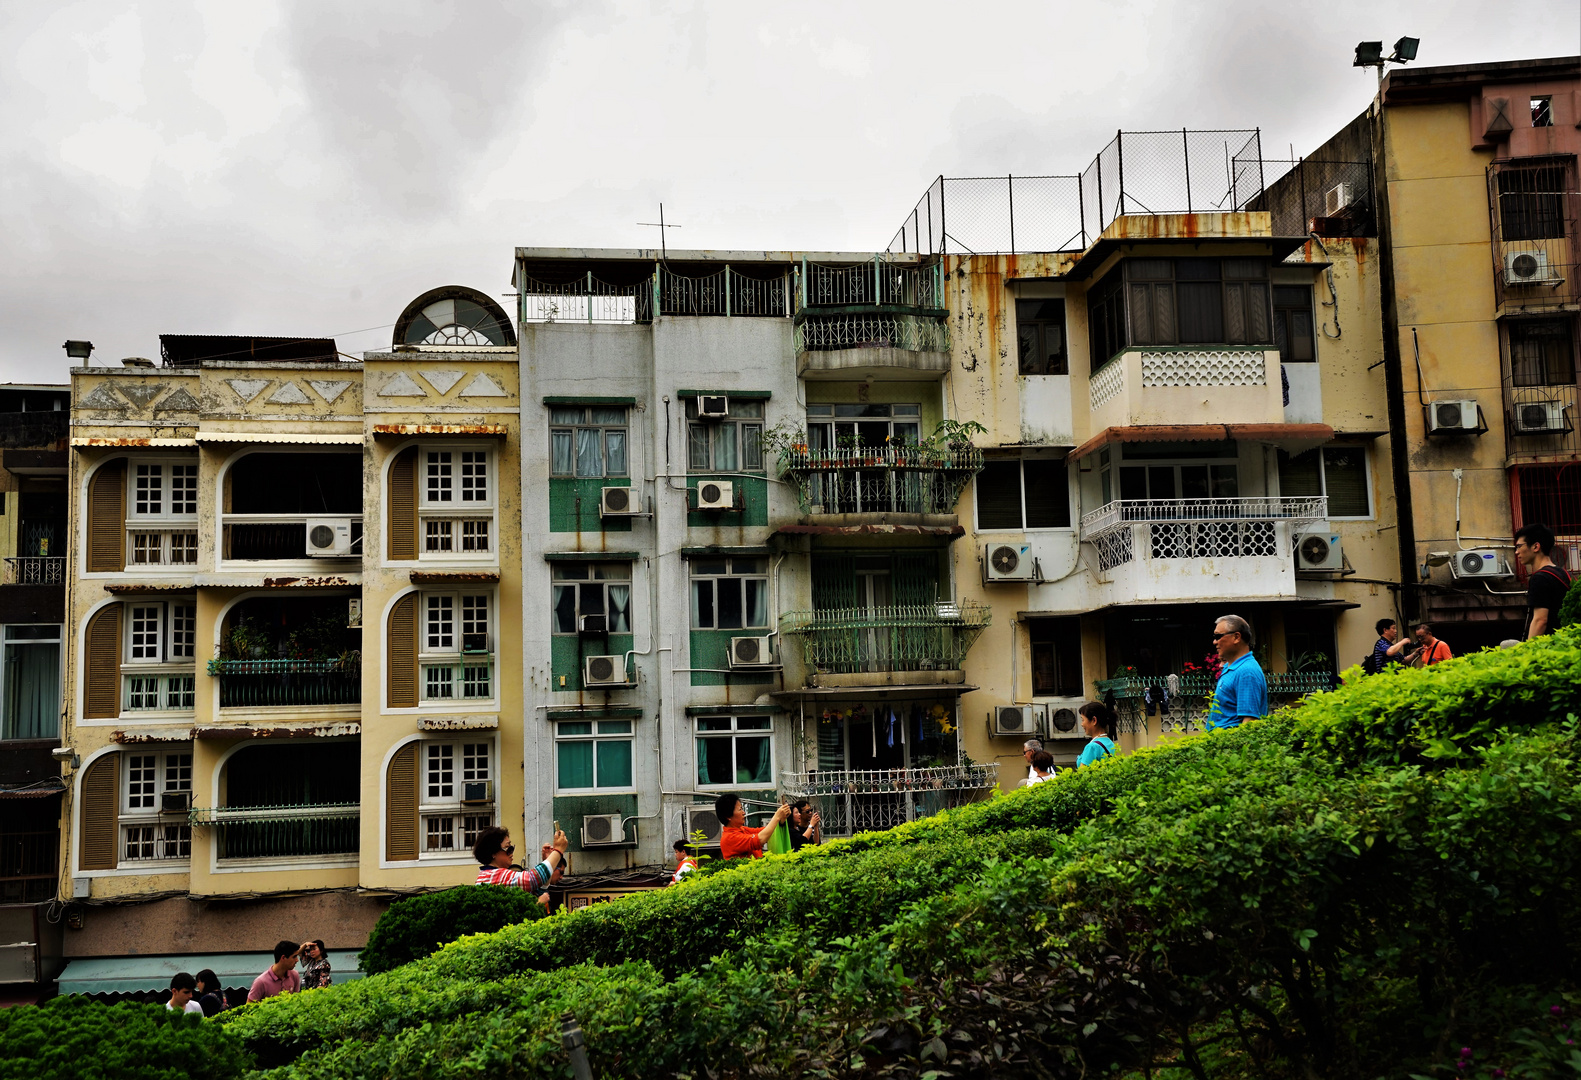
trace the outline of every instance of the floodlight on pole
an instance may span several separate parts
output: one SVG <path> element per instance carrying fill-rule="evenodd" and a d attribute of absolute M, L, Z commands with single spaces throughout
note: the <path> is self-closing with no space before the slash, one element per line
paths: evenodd
<path fill-rule="evenodd" d="M 1383 78 L 1385 68 L 1388 63 L 1404 64 L 1414 60 L 1417 56 L 1420 40 L 1412 37 L 1402 37 L 1395 43 L 1392 54 L 1386 57 L 1383 54 L 1383 43 L 1379 41 L 1365 41 L 1357 43 L 1353 67 L 1376 67 L 1380 84 Z"/>
<path fill-rule="evenodd" d="M 89 359 L 94 347 L 90 341 L 69 340 L 64 343 L 63 347 L 67 353 L 69 358 L 73 360 L 79 360 L 86 364 L 90 363 Z"/>

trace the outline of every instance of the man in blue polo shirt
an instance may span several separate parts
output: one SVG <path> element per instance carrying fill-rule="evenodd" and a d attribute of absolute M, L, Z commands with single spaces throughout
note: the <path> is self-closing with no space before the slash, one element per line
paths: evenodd
<path fill-rule="evenodd" d="M 1250 625 L 1240 616 L 1228 615 L 1216 620 L 1213 636 L 1214 644 L 1223 665 L 1204 726 L 1208 731 L 1238 727 L 1243 719 L 1264 717 L 1268 711 L 1267 686 L 1265 676 L 1252 654 L 1252 638 Z"/>

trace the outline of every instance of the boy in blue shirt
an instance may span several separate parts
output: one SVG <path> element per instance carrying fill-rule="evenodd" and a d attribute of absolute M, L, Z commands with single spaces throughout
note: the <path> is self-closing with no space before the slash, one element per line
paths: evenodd
<path fill-rule="evenodd" d="M 1252 638 L 1250 625 L 1240 616 L 1228 615 L 1216 620 L 1213 641 L 1223 666 L 1214 691 L 1212 703 L 1204 724 L 1207 731 L 1238 727 L 1243 719 L 1263 717 L 1268 713 L 1267 686 L 1265 676 L 1252 654 Z"/>

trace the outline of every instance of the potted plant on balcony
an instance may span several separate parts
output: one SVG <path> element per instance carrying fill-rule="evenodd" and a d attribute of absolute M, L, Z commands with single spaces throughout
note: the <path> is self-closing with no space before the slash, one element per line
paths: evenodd
<path fill-rule="evenodd" d="M 934 464 L 947 465 L 955 454 L 971 448 L 973 437 L 987 434 L 987 428 L 976 421 L 962 421 L 945 419 L 940 421 L 933 431 L 921 444 L 924 451 Z"/>
<path fill-rule="evenodd" d="M 764 429 L 760 436 L 760 441 L 765 457 L 773 457 L 778 461 L 781 473 L 798 464 L 812 464 L 808 457 L 808 439 L 804 427 L 793 419 L 786 418 Z"/>

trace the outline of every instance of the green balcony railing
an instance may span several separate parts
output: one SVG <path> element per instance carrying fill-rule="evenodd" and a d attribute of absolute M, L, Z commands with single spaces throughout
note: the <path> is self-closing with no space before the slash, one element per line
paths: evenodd
<path fill-rule="evenodd" d="M 211 828 L 214 832 L 217 856 L 220 860 L 305 858 L 355 854 L 360 848 L 360 806 L 356 803 L 318 805 L 195 808 L 188 812 L 191 826 Z"/>
<path fill-rule="evenodd" d="M 950 352 L 950 337 L 948 324 L 940 318 L 895 312 L 855 312 L 835 314 L 808 313 L 799 317 L 793 334 L 796 353 L 839 351 L 854 349 L 889 348 L 912 352 Z"/>
<path fill-rule="evenodd" d="M 793 611 L 781 617 L 781 634 L 800 638 L 806 665 L 815 672 L 831 674 L 952 670 L 963 668 L 965 655 L 991 621 L 990 608 L 975 602 L 945 602 L 937 604 Z"/>
<path fill-rule="evenodd" d="M 209 662 L 208 673 L 219 678 L 222 708 L 356 704 L 361 700 L 361 658 L 327 660 L 262 659 L 258 660 L 213 659 Z"/>
<path fill-rule="evenodd" d="M 1114 700 L 1121 734 L 1143 734 L 1157 721 L 1159 733 L 1185 733 L 1200 730 L 1211 705 L 1215 679 L 1208 673 L 1190 673 L 1156 678 L 1130 677 L 1096 681 L 1095 685 L 1101 697 Z M 1331 690 L 1336 684 L 1335 675 L 1324 671 L 1300 671 L 1266 674 L 1270 709 L 1292 704 L 1306 694 Z"/>
<path fill-rule="evenodd" d="M 802 513 L 851 514 L 889 513 L 910 514 L 953 514 L 965 486 L 983 467 L 983 453 L 976 448 L 940 449 L 904 444 L 877 448 L 845 447 L 828 450 L 788 449 L 779 457 L 781 472 L 797 487 Z"/>

